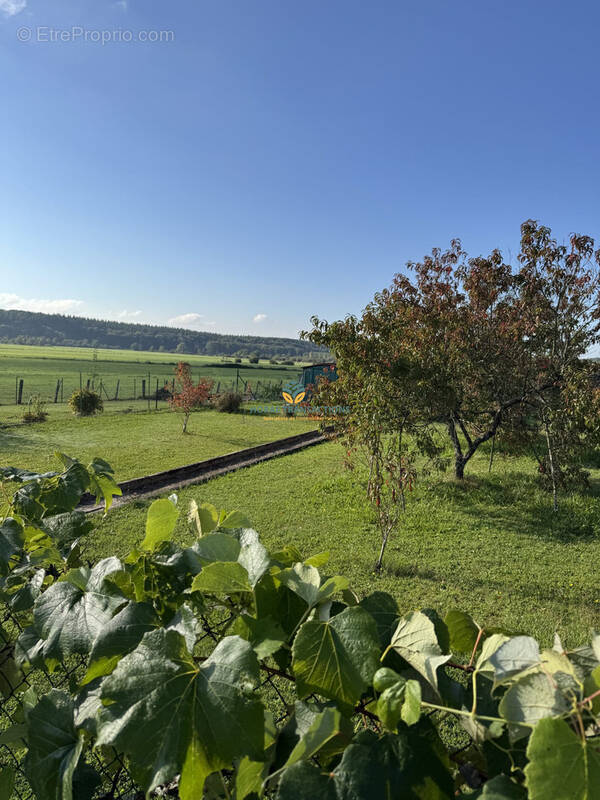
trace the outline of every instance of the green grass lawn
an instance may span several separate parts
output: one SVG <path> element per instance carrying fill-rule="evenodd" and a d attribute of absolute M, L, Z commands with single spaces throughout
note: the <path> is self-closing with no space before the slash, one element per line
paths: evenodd
<path fill-rule="evenodd" d="M 556 629 L 570 646 L 588 641 L 590 629 L 600 627 L 600 498 L 596 487 L 586 494 L 563 498 L 558 515 L 552 514 L 549 497 L 537 487 L 533 465 L 528 458 L 497 457 L 491 477 L 487 472 L 487 455 L 483 453 L 469 464 L 465 486 L 457 485 L 450 476 L 438 475 L 422 481 L 409 498 L 402 526 L 389 545 L 383 574 L 376 576 L 372 570 L 379 544 L 373 518 L 355 477 L 340 467 L 340 445 L 331 443 L 249 468 L 181 492 L 179 502 L 184 511 L 192 498 L 226 508 L 244 510 L 268 546 L 297 545 L 306 556 L 326 550 L 332 554 L 328 570 L 347 575 L 360 595 L 379 589 L 393 593 L 403 611 L 430 606 L 444 613 L 453 606 L 470 611 L 480 623 L 528 632 L 549 644 Z M 105 519 L 97 517 L 97 527 L 86 544 L 88 557 L 122 556 L 143 539 L 147 502 L 112 510 Z M 191 541 L 183 512 L 175 535 L 182 541 Z M 202 417 L 193 426 L 198 432 Z"/>
<path fill-rule="evenodd" d="M 16 379 L 23 379 L 23 399 L 25 403 L 32 394 L 40 394 L 53 401 L 58 379 L 63 379 L 63 397 L 65 401 L 80 384 L 86 385 L 88 378 L 98 390 L 102 381 L 104 399 L 114 398 L 119 380 L 119 396 L 129 398 L 142 396 L 142 380 L 146 380 L 147 391 L 155 391 L 157 378 L 160 386 L 172 378 L 177 361 L 184 360 L 191 364 L 194 379 L 205 376 L 227 387 L 236 386 L 236 377 L 239 371 L 238 388 L 243 389 L 241 381 L 249 381 L 254 389 L 258 382 L 284 382 L 297 379 L 301 372 L 301 366 L 276 366 L 262 360 L 258 365 L 249 364 L 248 358 L 238 365 L 231 359 L 222 361 L 215 357 L 168 353 L 152 352 L 65 347 L 43 347 L 0 344 L 0 402 L 2 406 L 14 404 Z"/>
<path fill-rule="evenodd" d="M 280 419 L 273 420 L 250 414 L 228 414 L 207 410 L 192 414 L 186 435 L 181 434 L 181 416 L 170 409 L 151 413 L 140 411 L 124 413 L 129 405 L 123 404 L 121 413 L 102 414 L 94 417 L 76 418 L 63 406 L 51 407 L 52 416 L 47 422 L 26 425 L 14 423 L 0 429 L 0 464 L 45 471 L 58 468 L 53 453 L 58 450 L 87 462 L 96 456 L 104 457 L 114 467 L 117 480 L 119 481 L 175 467 L 315 429 L 318 425 L 313 421 Z"/>

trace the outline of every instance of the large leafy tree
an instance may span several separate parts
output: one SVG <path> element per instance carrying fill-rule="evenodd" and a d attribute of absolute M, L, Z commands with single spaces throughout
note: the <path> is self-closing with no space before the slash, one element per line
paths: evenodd
<path fill-rule="evenodd" d="M 498 249 L 484 257 L 469 258 L 456 239 L 446 251 L 435 249 L 420 262 L 409 263 L 405 272 L 396 275 L 391 286 L 375 296 L 360 318 L 352 317 L 331 324 L 313 317 L 313 329 L 303 334 L 315 343 L 329 347 L 337 357 L 339 381 L 322 389 L 330 400 L 363 409 L 362 418 L 386 417 L 392 428 L 401 429 L 408 421 L 421 431 L 421 441 L 430 445 L 433 426 L 444 428 L 453 447 L 455 477 L 462 479 L 467 464 L 483 443 L 493 438 L 501 427 L 525 414 L 532 414 L 540 425 L 546 425 L 542 408 L 550 401 L 561 404 L 567 382 L 580 370 L 582 356 L 599 340 L 600 251 L 595 252 L 592 238 L 573 234 L 568 245 L 558 245 L 547 228 L 530 219 L 521 226 L 521 249 L 516 267 L 508 264 Z M 353 413 L 341 423 L 346 432 L 351 425 L 359 429 L 361 413 Z"/>

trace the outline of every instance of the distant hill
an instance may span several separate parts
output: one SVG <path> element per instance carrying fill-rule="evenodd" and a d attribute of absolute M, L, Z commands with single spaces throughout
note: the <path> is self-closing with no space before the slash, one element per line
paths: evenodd
<path fill-rule="evenodd" d="M 287 358 L 309 360 L 323 360 L 328 354 L 311 343 L 289 338 L 283 338 L 219 334 L 211 332 L 200 332 L 179 328 L 98 320 L 66 315 L 37 313 L 15 310 L 0 310 L 0 342 L 30 345 L 91 347 L 138 350 L 221 356 L 249 356 L 256 355 L 262 358 Z"/>

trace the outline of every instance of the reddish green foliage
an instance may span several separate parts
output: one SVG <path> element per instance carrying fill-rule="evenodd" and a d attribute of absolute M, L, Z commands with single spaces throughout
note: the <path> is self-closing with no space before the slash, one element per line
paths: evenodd
<path fill-rule="evenodd" d="M 201 377 L 196 385 L 192 379 L 190 365 L 186 362 L 178 362 L 175 371 L 176 382 L 178 391 L 175 392 L 170 400 L 171 407 L 183 414 L 183 433 L 187 433 L 187 427 L 190 415 L 193 411 L 207 404 L 214 381 Z"/>

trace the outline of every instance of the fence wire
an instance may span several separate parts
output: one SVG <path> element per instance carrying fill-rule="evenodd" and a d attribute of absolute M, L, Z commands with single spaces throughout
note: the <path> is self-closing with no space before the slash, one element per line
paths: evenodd
<path fill-rule="evenodd" d="M 23 629 L 23 616 L 0 604 L 0 734 L 0 768 L 9 767 L 13 769 L 16 777 L 13 796 L 0 800 L 38 800 L 26 777 L 23 762 L 28 747 L 24 739 L 2 743 L 2 736 L 13 726 L 22 724 L 22 695 L 32 687 L 40 697 L 54 688 L 68 692 L 75 688 L 86 671 L 86 658 L 78 656 L 61 663 L 52 672 L 37 667 L 23 672 L 15 666 L 14 657 L 15 641 Z M 126 757 L 112 748 L 102 748 L 101 754 L 90 749 L 86 756 L 88 762 L 95 770 L 102 782 L 94 794 L 94 800 L 143 800 L 145 794 L 136 784 L 129 770 Z M 257 690 L 262 694 L 278 725 L 284 723 L 290 713 L 292 694 L 290 684 L 275 671 L 266 673 Z M 208 655 L 220 639 L 231 621 L 231 616 L 202 618 L 202 631 L 196 646 L 197 653 Z M 156 797 L 178 798 L 177 786 L 175 782 L 156 791 Z"/>

